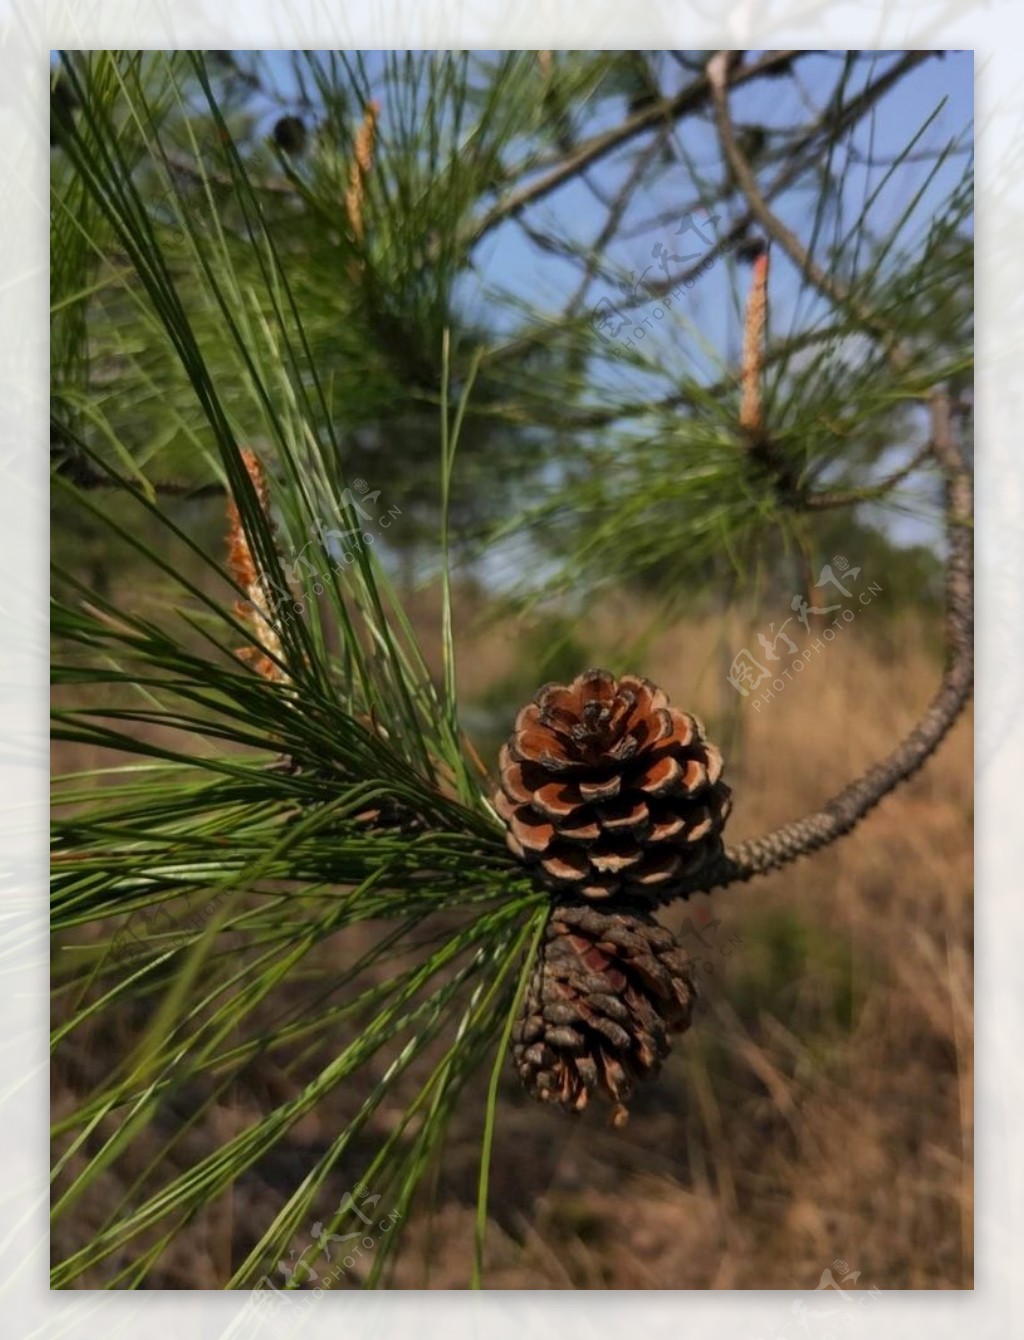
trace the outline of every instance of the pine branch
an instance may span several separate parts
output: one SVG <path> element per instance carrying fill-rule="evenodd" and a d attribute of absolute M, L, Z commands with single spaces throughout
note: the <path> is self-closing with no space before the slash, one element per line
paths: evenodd
<path fill-rule="evenodd" d="M 835 306 L 850 313 L 859 326 L 877 339 L 894 369 L 905 372 L 909 361 L 890 325 L 846 285 L 822 269 L 793 232 L 771 210 L 737 141 L 728 105 L 730 52 L 721 51 L 708 62 L 707 70 L 719 139 L 725 157 L 754 217 L 770 238 L 782 247 L 800 272 Z M 927 53 L 912 53 L 901 61 L 878 83 L 885 87 L 891 86 Z"/>
<path fill-rule="evenodd" d="M 593 136 L 579 145 L 548 174 L 502 198 L 472 229 L 465 239 L 465 245 L 473 246 L 504 221 L 563 185 L 586 168 L 645 131 L 665 120 L 677 120 L 700 109 L 710 97 L 711 85 L 706 76 L 700 76 L 673 97 L 653 103 L 612 129 Z M 796 51 L 768 52 L 752 63 L 735 66 L 729 73 L 730 86 L 739 86 L 776 69 L 789 67 L 795 57 L 803 53 Z"/>
<path fill-rule="evenodd" d="M 783 165 L 762 194 L 765 202 L 772 201 L 820 161 L 822 137 L 832 141 L 870 112 L 880 99 L 915 67 L 934 53 L 913 51 L 901 57 L 890 71 L 868 84 L 853 100 L 838 106 L 829 105 L 795 142 L 776 154 Z M 620 311 L 629 312 L 667 294 L 698 277 L 710 262 L 715 262 L 746 239 L 759 218 L 750 204 L 696 263 L 677 274 L 644 285 L 644 291 L 619 303 Z M 509 341 L 488 355 L 488 362 L 514 359 L 538 344 L 546 344 L 563 337 L 578 318 L 569 316 Z M 559 426 L 600 427 L 632 413 L 646 413 L 652 406 L 649 400 L 621 414 L 616 410 L 581 410 L 568 420 L 560 420 Z M 527 229 L 527 234 L 541 250 L 558 251 L 576 262 L 579 258 L 536 229 Z M 675 408 L 690 403 L 689 397 L 672 395 L 654 403 L 654 408 Z M 794 340 L 812 341 L 829 336 L 812 333 L 794 335 Z M 769 361 L 789 358 L 785 348 L 769 355 Z M 671 218 L 679 217 L 676 209 Z M 722 387 L 709 388 L 713 392 Z"/>
<path fill-rule="evenodd" d="M 964 458 L 953 438 L 950 395 L 945 388 L 935 387 L 927 394 L 932 427 L 929 443 L 898 473 L 878 487 L 888 489 L 930 455 L 935 459 L 945 478 L 945 511 L 948 552 L 946 568 L 946 664 L 940 687 L 918 724 L 890 755 L 854 781 L 817 812 L 728 850 L 713 869 L 678 888 L 674 896 L 742 881 L 786 865 L 833 842 L 851 830 L 898 784 L 914 774 L 939 746 L 969 700 L 973 684 L 973 502 L 970 474 Z M 720 52 L 708 65 L 720 140 L 724 153 L 752 209 L 767 234 L 787 251 L 794 263 L 830 302 L 850 312 L 863 329 L 877 338 L 894 373 L 906 373 L 911 358 L 891 327 L 844 285 L 824 273 L 797 238 L 768 207 L 737 144 L 728 110 L 725 73 L 729 54 Z M 759 421 L 757 387 L 751 387 L 748 402 L 757 418 L 757 442 L 769 467 L 780 471 L 780 460 L 764 449 L 771 446 L 770 429 Z M 796 508 L 829 506 L 862 499 L 823 494 L 809 504 L 789 487 L 789 477 L 780 476 L 787 500 Z M 760 372 L 758 349 L 747 348 L 745 363 Z M 758 323 L 748 321 L 748 336 Z"/>
<path fill-rule="evenodd" d="M 935 452 L 934 443 L 929 438 L 911 457 L 905 464 L 877 483 L 859 489 L 807 492 L 801 494 L 800 506 L 809 510 L 821 510 L 853 506 L 881 500 L 925 463 Z"/>
<path fill-rule="evenodd" d="M 945 476 L 945 516 L 949 551 L 946 568 L 946 665 L 939 689 L 916 726 L 885 760 L 870 768 L 817 811 L 727 851 L 714 868 L 674 889 L 672 897 L 729 885 L 780 868 L 835 841 L 853 829 L 883 798 L 918 770 L 937 749 L 969 700 L 973 686 L 973 497 L 969 470 L 952 433 L 950 399 L 945 391 L 937 388 L 931 395 L 932 432 L 929 448 Z"/>

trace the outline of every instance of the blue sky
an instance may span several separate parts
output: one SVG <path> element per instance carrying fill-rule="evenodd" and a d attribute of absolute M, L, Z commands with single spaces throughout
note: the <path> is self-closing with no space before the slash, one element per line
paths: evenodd
<path fill-rule="evenodd" d="M 939 207 L 970 165 L 974 88 L 973 52 L 951 52 L 925 61 L 898 82 L 839 152 L 844 194 L 837 237 L 850 232 L 869 195 L 877 189 L 867 220 L 876 241 L 889 237 L 920 190 L 921 196 L 899 235 L 897 249 L 912 248 L 928 230 Z M 737 364 L 743 299 L 749 271 L 727 259 L 716 264 L 644 334 L 648 373 L 609 359 L 595 380 L 595 396 L 619 384 L 629 384 L 631 397 L 663 398 L 681 373 L 715 382 Z M 702 179 L 718 180 L 721 170 L 717 137 L 707 114 L 687 118 L 674 127 L 669 142 L 677 155 L 670 169 L 643 177 L 602 260 L 622 283 L 644 274 L 660 280 L 659 259 L 704 249 L 692 232 L 676 230 L 702 206 Z M 478 248 L 473 270 L 462 277 L 455 292 L 465 316 L 512 334 L 520 317 L 497 296 L 514 298 L 541 318 L 556 319 L 580 282 L 580 268 L 568 260 L 538 249 L 512 218 L 494 230 Z M 801 123 L 824 105 L 842 70 L 845 52 L 820 52 L 799 59 L 796 79 L 758 79 L 734 91 L 731 106 L 736 127 L 762 126 L 768 134 Z M 577 244 L 593 244 L 605 222 L 605 210 L 583 179 L 576 176 L 530 209 L 529 222 Z M 782 334 L 827 320 L 827 304 L 805 285 L 779 247 L 773 249 L 770 291 L 770 330 Z M 590 168 L 590 182 L 609 198 L 621 187 L 647 137 L 640 137 Z M 803 187 L 782 192 L 772 204 L 782 221 L 806 241 L 815 198 Z M 904 162 L 884 181 L 886 168 L 866 166 L 865 158 L 894 159 L 917 134 L 917 155 L 955 143 L 959 149 L 935 172 L 932 158 Z M 627 112 L 624 97 L 595 100 L 577 130 L 584 137 L 618 124 Z M 899 516 L 886 522 L 895 538 L 904 543 L 937 541 L 937 528 L 930 518 Z M 877 52 L 855 65 L 847 96 L 892 67 L 903 53 Z M 297 95 L 287 53 L 268 53 L 269 69 L 284 99 Z M 672 94 L 694 76 L 661 53 L 658 74 L 663 91 Z M 584 311 L 602 300 L 620 301 L 614 285 L 600 278 L 587 293 Z M 728 226 L 735 215 L 700 224 L 706 237 Z M 382 54 L 363 53 L 369 72 L 383 71 Z M 264 106 L 267 131 L 282 107 L 277 102 Z M 897 443 L 890 468 L 907 448 Z M 381 118 L 381 134 L 387 135 L 387 108 Z M 840 266 L 852 255 L 840 247 Z M 637 309 L 640 320 L 653 304 Z"/>

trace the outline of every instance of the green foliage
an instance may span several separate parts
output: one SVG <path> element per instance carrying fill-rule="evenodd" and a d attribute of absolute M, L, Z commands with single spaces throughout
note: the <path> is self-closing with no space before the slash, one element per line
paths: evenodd
<path fill-rule="evenodd" d="M 171 1235 L 220 1198 L 326 1095 L 387 1058 L 386 1079 L 365 1079 L 364 1098 L 351 1122 L 290 1194 L 230 1283 L 250 1284 L 316 1210 L 318 1192 L 407 1069 L 430 1062 L 392 1136 L 360 1172 L 404 1213 L 441 1141 L 457 1094 L 498 1040 L 543 916 L 542 900 L 510 865 L 481 785 L 462 748 L 451 658 L 443 687 L 435 687 L 384 571 L 368 545 L 329 567 L 318 599 L 261 609 L 262 623 L 232 607 L 249 593 L 155 499 L 147 480 L 116 480 L 130 510 L 106 508 L 99 493 L 55 477 L 66 503 L 104 529 L 173 594 L 155 617 L 86 589 L 72 554 L 55 551 L 54 676 L 73 704 L 56 710 L 55 739 L 110 754 L 114 767 L 56 780 L 53 893 L 55 1064 L 103 1019 L 142 1006 L 150 1023 L 75 1110 L 58 1121 L 53 1216 L 57 1227 L 108 1167 L 131 1161 L 132 1144 L 189 1094 L 195 1117 L 270 1057 L 287 1071 L 309 1054 L 321 1059 L 294 1099 L 278 1105 L 185 1173 L 150 1166 L 94 1238 L 54 1263 L 55 1288 L 97 1278 L 129 1287 L 143 1284 Z M 124 298 L 180 364 L 179 384 L 192 403 L 165 407 L 234 496 L 249 551 L 276 590 L 289 591 L 280 560 L 324 514 L 355 530 L 366 523 L 341 468 L 337 441 L 319 431 L 330 420 L 287 268 L 255 208 L 247 216 L 252 260 L 264 276 L 261 310 L 250 301 L 228 236 L 188 235 L 196 268 L 185 295 L 136 185 L 132 158 L 102 92 L 113 57 L 64 64 L 81 109 L 76 131 L 60 140 L 71 169 L 132 268 Z M 276 534 L 242 462 L 238 445 L 242 424 L 259 428 L 277 520 Z M 443 473 L 449 477 L 470 388 L 448 414 L 448 363 L 441 362 Z M 265 1022 L 265 1004 L 286 978 L 314 987 L 308 1011 Z M 381 941 L 332 963 L 316 952 L 327 943 L 381 921 L 392 927 Z M 65 423 L 63 433 L 96 479 L 112 473 L 111 456 Z M 133 450 L 112 425 L 129 386 L 118 385 L 105 421 L 116 462 Z M 270 660 L 276 677 L 257 674 L 236 655 L 246 645 Z M 245 166 L 231 158 L 239 201 L 253 204 Z M 139 90 L 121 87 L 140 125 L 151 111 Z M 67 227 L 69 200 L 58 195 L 54 214 Z M 377 1280 L 397 1231 L 375 1258 Z"/>
<path fill-rule="evenodd" d="M 956 394 L 969 393 L 972 373 L 972 183 L 968 124 L 928 151 L 922 148 L 945 110 L 943 101 L 929 107 L 892 159 L 872 158 L 877 93 L 854 74 L 859 61 L 875 61 L 849 54 L 820 113 L 770 132 L 786 143 L 769 156 L 763 127 L 751 162 L 767 202 L 800 200 L 804 216 L 797 244 L 846 291 L 842 302 L 828 302 L 797 274 L 780 244 L 772 247 L 773 293 L 797 284 L 770 316 L 764 380 L 764 427 L 757 443 L 738 428 L 740 401 L 736 346 L 749 274 L 733 241 L 750 227 L 746 201 L 727 172 L 717 180 L 686 160 L 707 215 L 732 222 L 728 259 L 720 221 L 715 245 L 688 276 L 686 301 L 695 303 L 713 267 L 729 267 L 736 337 L 713 336 L 679 306 L 679 287 L 669 293 L 677 333 L 671 345 L 640 325 L 613 355 L 645 392 L 631 400 L 626 386 L 615 401 L 564 414 L 560 422 L 580 429 L 561 471 L 549 471 L 542 493 L 529 508 L 503 521 L 498 537 L 529 532 L 559 558 L 546 589 L 560 592 L 627 583 L 691 607 L 696 595 L 721 589 L 727 567 L 738 590 L 753 577 L 771 585 L 795 553 L 827 554 L 836 529 L 834 512 L 808 506 L 825 494 L 843 498 L 849 545 L 869 527 L 890 571 L 903 565 L 900 545 L 886 546 L 895 521 L 936 517 L 936 493 L 899 474 L 928 432 L 919 407 L 929 387 L 946 382 Z M 615 277 L 605 255 L 586 253 L 587 283 Z M 594 380 L 614 384 L 599 341 L 589 351 Z M 608 246 L 627 209 L 620 195 L 600 241 Z M 621 305 L 642 322 L 652 303 L 641 294 Z M 630 235 L 664 239 L 663 218 Z M 864 162 L 861 199 L 855 196 L 853 167 Z M 901 582 L 908 586 L 918 575 L 912 559 Z M 658 279 L 655 294 L 672 287 Z"/>

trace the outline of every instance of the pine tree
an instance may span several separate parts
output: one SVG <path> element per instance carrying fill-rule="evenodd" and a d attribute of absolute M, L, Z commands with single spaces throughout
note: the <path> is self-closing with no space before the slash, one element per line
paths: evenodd
<path fill-rule="evenodd" d="M 60 56 L 53 86 L 53 406 L 55 738 L 89 752 L 96 766 L 56 779 L 52 901 L 54 1066 L 68 1067 L 78 1039 L 102 1024 L 108 1047 L 76 1106 L 55 1112 L 54 1287 L 152 1285 L 167 1247 L 220 1205 L 329 1094 L 350 1093 L 349 1118 L 219 1273 L 223 1287 L 252 1287 L 313 1219 L 326 1235 L 358 1228 L 354 1199 L 324 1217 L 323 1190 L 342 1170 L 396 1211 L 398 1227 L 377 1245 L 366 1283 L 384 1283 L 404 1223 L 442 1155 L 453 1112 L 482 1072 L 478 1252 L 466 1276 L 479 1283 L 499 1088 L 510 1058 L 531 1090 L 578 1111 L 594 1091 L 620 1107 L 689 1021 L 693 992 L 685 957 L 653 915 L 658 904 L 749 879 L 836 840 L 932 754 L 969 695 L 971 683 L 970 175 L 965 134 L 933 149 L 931 106 L 892 160 L 863 165 L 864 198 L 847 185 L 874 112 L 933 54 L 515 53 L 296 54 L 280 94 L 269 56 L 86 52 Z M 534 555 L 522 602 L 566 591 L 583 607 L 611 583 L 654 582 L 668 605 L 740 594 L 797 558 L 814 573 L 841 508 L 865 517 L 942 511 L 947 523 L 946 665 L 936 697 L 911 737 L 817 812 L 734 848 L 722 839 L 728 796 L 714 746 L 631 667 L 646 714 L 601 747 L 657 748 L 650 723 L 662 713 L 676 754 L 636 778 L 629 814 L 609 803 L 598 817 L 632 824 L 628 862 L 669 873 L 645 901 L 602 866 L 605 899 L 590 907 L 507 849 L 505 819 L 519 842 L 545 778 L 516 791 L 529 750 L 503 759 L 503 802 L 459 719 L 452 569 L 518 543 Z M 439 575 L 443 672 L 435 678 L 410 623 L 404 588 L 413 561 Z M 565 297 L 559 310 L 489 268 L 489 245 L 510 238 L 558 270 Z M 188 1133 L 234 1091 L 281 1078 L 251 1119 L 207 1148 Z M 130 1190 L 83 1235 L 83 1204 L 111 1167 Z M 590 199 L 597 235 L 551 204 L 565 188 Z M 732 305 L 702 333 L 701 286 L 722 281 Z M 678 824 L 703 845 L 699 862 L 651 844 Z M 736 120 L 768 83 L 781 114 L 765 125 Z M 789 280 L 788 313 L 778 330 L 767 302 L 773 273 Z M 793 90 L 812 60 L 821 105 L 810 111 Z M 814 202 L 796 233 L 782 219 L 797 187 Z M 83 576 L 83 539 L 102 552 L 103 582 Z M 590 823 L 581 791 L 553 828 Z M 153 1131 L 173 1161 L 140 1154 Z M 130 570 L 133 593 L 103 580 Z"/>

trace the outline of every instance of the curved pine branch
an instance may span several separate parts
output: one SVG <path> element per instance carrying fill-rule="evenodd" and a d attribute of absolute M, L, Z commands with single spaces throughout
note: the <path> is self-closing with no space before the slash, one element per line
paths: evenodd
<path fill-rule="evenodd" d="M 914 729 L 888 756 L 845 787 L 817 811 L 726 851 L 717 863 L 672 892 L 673 897 L 724 886 L 775 870 L 827 845 L 852 830 L 891 790 L 915 773 L 936 750 L 970 698 L 973 686 L 973 496 L 970 472 L 952 433 L 950 396 L 944 388 L 934 388 L 928 398 L 931 417 L 931 437 L 926 449 L 943 472 L 945 483 L 945 516 L 948 546 L 945 623 L 946 663 L 940 687 Z M 907 353 L 883 319 L 815 263 L 800 241 L 770 210 L 736 141 L 728 109 L 726 73 L 729 54 L 719 52 L 707 65 L 721 147 L 747 203 L 769 237 L 780 244 L 808 280 L 836 306 L 849 312 L 864 331 L 878 339 L 894 372 L 904 371 L 909 361 Z"/>
<path fill-rule="evenodd" d="M 781 867 L 832 842 L 852 830 L 890 791 L 917 771 L 941 743 L 972 694 L 973 680 L 973 500 L 970 472 L 953 438 L 949 395 L 937 390 L 931 397 L 932 430 L 931 451 L 945 475 L 945 513 L 949 551 L 946 574 L 946 664 L 940 687 L 916 726 L 891 754 L 843 789 L 816 812 L 727 850 L 719 862 L 673 892 L 674 897 L 740 882 Z"/>

